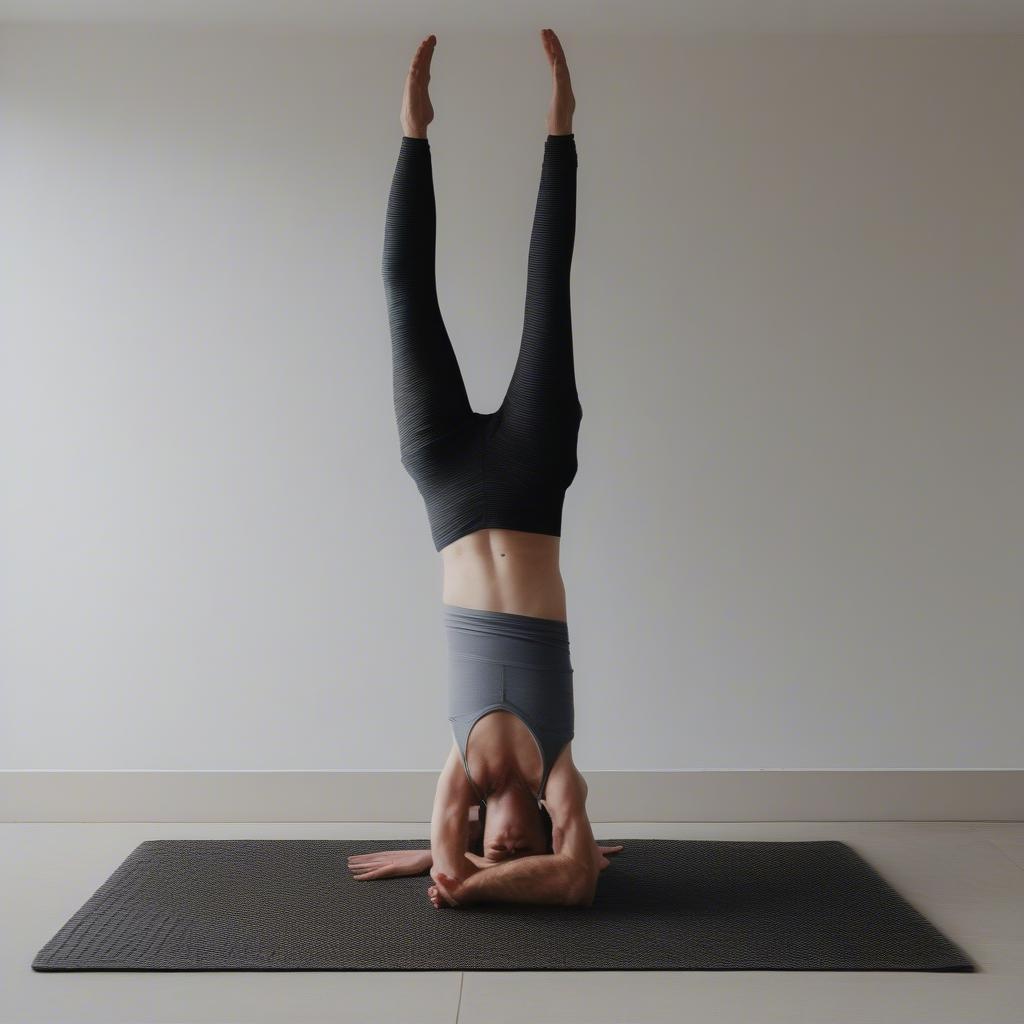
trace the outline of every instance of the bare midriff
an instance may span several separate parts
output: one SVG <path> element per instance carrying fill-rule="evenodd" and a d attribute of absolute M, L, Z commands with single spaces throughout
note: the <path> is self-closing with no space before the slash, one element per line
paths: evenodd
<path fill-rule="evenodd" d="M 566 594 L 559 563 L 560 537 L 513 530 L 488 528 L 463 537 L 442 549 L 443 581 L 442 602 L 450 605 L 566 621 Z"/>

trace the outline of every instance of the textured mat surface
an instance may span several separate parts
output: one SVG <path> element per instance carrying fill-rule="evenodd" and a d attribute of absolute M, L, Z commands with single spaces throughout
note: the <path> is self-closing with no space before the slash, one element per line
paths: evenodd
<path fill-rule="evenodd" d="M 429 876 L 356 882 L 347 871 L 347 857 L 354 853 L 430 846 L 425 840 L 158 840 L 141 843 L 35 957 L 31 967 L 38 971 L 105 970 L 763 970 L 973 971 L 970 959 L 887 884 L 852 848 L 839 841 L 599 840 L 626 844 L 600 877 L 596 899 L 590 907 L 565 908 L 496 904 L 435 910 L 426 897 Z"/>

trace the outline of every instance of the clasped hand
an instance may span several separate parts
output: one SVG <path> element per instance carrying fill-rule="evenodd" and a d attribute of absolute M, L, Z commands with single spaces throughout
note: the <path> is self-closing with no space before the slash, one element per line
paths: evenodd
<path fill-rule="evenodd" d="M 427 889 L 428 897 L 435 908 L 463 906 L 471 901 L 471 896 L 464 885 L 467 879 L 492 865 L 483 858 L 467 853 L 463 869 L 452 871 L 439 871 L 434 868 L 431 849 L 395 850 L 353 855 L 348 858 L 348 866 L 354 879 L 362 881 L 414 876 L 429 872 L 434 884 Z M 598 870 L 603 871 L 610 864 L 608 857 L 623 850 L 623 845 L 603 846 L 595 844 L 594 853 Z"/>

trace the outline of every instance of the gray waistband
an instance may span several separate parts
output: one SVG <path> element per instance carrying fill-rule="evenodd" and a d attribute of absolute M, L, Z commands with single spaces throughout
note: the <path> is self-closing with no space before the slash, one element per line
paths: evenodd
<path fill-rule="evenodd" d="M 444 625 L 465 632 L 484 632 L 489 635 L 499 635 L 517 639 L 551 643 L 561 647 L 569 647 L 568 625 L 565 621 L 506 612 L 470 608 L 442 603 Z"/>

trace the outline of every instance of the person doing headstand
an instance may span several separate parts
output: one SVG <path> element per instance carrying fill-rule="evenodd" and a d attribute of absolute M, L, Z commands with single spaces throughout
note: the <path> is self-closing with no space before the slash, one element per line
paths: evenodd
<path fill-rule="evenodd" d="M 430 849 L 353 855 L 348 866 L 358 880 L 431 872 L 428 898 L 438 908 L 493 901 L 585 905 L 593 901 L 598 874 L 621 847 L 598 847 L 586 812 L 587 784 L 573 762 L 574 706 L 565 589 L 559 566 L 563 499 L 578 470 L 576 448 L 583 412 L 575 381 L 570 305 L 570 271 L 575 235 L 577 154 L 572 124 L 575 103 L 563 49 L 553 30 L 540 33 L 554 79 L 530 246 L 524 324 L 517 362 L 500 408 L 487 414 L 473 411 L 438 304 L 435 271 L 436 213 L 427 125 L 434 119 L 427 87 L 436 38 L 431 34 L 418 47 L 407 76 L 401 114 L 403 132 L 387 208 L 382 267 L 392 344 L 393 388 L 401 461 L 424 499 L 433 542 L 443 564 L 442 615 L 449 655 L 448 717 L 454 742 L 437 784 L 432 815 Z"/>

